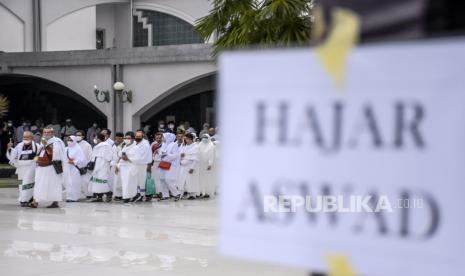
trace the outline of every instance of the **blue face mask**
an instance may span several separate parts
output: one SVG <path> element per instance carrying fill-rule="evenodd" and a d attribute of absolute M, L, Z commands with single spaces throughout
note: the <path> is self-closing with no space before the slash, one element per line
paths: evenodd
<path fill-rule="evenodd" d="M 203 138 L 202 141 L 202 143 L 207 144 L 208 144 L 209 141 L 208 138 Z"/>

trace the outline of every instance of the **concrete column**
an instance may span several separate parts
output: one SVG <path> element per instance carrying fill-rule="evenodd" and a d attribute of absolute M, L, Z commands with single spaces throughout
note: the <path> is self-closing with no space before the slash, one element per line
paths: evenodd
<path fill-rule="evenodd" d="M 123 79 L 123 65 L 117 64 L 116 65 L 112 65 L 112 81 L 111 86 L 113 91 L 112 95 L 113 103 L 112 113 L 113 121 L 113 127 L 112 131 L 116 133 L 116 132 L 120 132 L 124 131 L 123 126 L 124 106 L 120 98 L 115 90 L 113 90 L 113 84 L 118 81 L 120 82 L 124 82 Z"/>
<path fill-rule="evenodd" d="M 33 51 L 36 52 L 40 52 L 41 50 L 41 0 L 33 0 L 32 5 L 33 3 Z"/>

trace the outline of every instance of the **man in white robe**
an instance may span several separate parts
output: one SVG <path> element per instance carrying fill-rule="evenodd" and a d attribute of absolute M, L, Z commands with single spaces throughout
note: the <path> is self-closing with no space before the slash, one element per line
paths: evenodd
<path fill-rule="evenodd" d="M 153 164 L 151 168 L 152 176 L 154 180 L 155 184 L 155 189 L 156 193 L 160 195 L 160 199 L 161 197 L 161 189 L 160 174 L 160 170 L 159 166 L 161 159 L 161 150 L 163 143 L 163 133 L 159 132 L 154 135 L 154 141 L 151 146 L 152 156 L 153 160 Z"/>
<path fill-rule="evenodd" d="M 160 162 L 166 162 L 170 164 L 170 169 L 164 169 L 160 167 L 160 184 L 162 196 L 161 200 L 168 200 L 170 191 L 175 198 L 177 202 L 180 198 L 180 194 L 177 188 L 177 176 L 179 164 L 179 148 L 178 144 L 175 140 L 177 135 L 170 133 L 164 133 L 164 143 L 161 149 L 162 154 Z"/>
<path fill-rule="evenodd" d="M 138 192 L 138 174 L 140 165 L 144 163 L 144 159 L 140 152 L 140 146 L 136 144 L 135 140 L 135 134 L 130 131 L 125 134 L 124 144 L 125 144 L 121 152 L 121 155 L 118 163 L 116 173 L 121 174 L 122 188 L 122 194 L 124 203 L 133 202 L 137 200 L 142 196 Z"/>
<path fill-rule="evenodd" d="M 76 136 L 77 142 L 84 154 L 89 163 L 90 159 L 91 160 L 92 151 L 92 147 L 90 143 L 90 141 L 86 141 L 85 138 L 86 136 L 84 131 L 83 130 L 79 130 L 76 132 Z M 89 186 L 91 175 L 91 171 L 88 171 L 83 177 L 82 185 L 81 189 L 83 194 L 89 199 L 92 198 L 92 194 L 89 188 Z"/>
<path fill-rule="evenodd" d="M 114 144 L 114 142 L 111 138 L 111 133 L 112 133 L 110 129 L 106 128 L 103 128 L 100 133 L 102 133 L 105 137 L 105 142 L 111 146 L 115 145 Z"/>
<path fill-rule="evenodd" d="M 147 176 L 147 172 L 151 172 L 151 165 L 152 159 L 151 148 L 148 140 L 144 139 L 145 133 L 142 131 L 137 131 L 135 135 L 135 141 L 138 148 L 139 153 L 143 161 L 143 162 L 136 164 L 137 168 L 137 172 L 136 179 L 138 185 L 138 189 L 141 197 L 135 201 L 142 201 L 144 196 L 146 201 L 151 201 L 153 195 L 146 196 L 146 187 L 145 187 Z"/>
<path fill-rule="evenodd" d="M 185 137 L 185 144 L 181 147 L 180 152 L 180 166 L 179 170 L 177 186 L 182 196 L 186 191 L 188 195 L 188 199 L 195 199 L 199 194 L 199 150 L 198 146 L 194 141 L 195 135 L 188 133 Z"/>
<path fill-rule="evenodd" d="M 212 143 L 208 134 L 204 134 L 201 138 L 201 141 L 199 145 L 199 169 L 200 177 L 199 175 L 200 188 L 200 192 L 204 198 L 209 198 L 210 196 L 214 196 L 216 188 L 215 177 L 213 170 L 214 163 L 215 159 L 215 147 L 213 143 Z"/>
<path fill-rule="evenodd" d="M 38 157 L 35 177 L 34 196 L 34 200 L 29 207 L 36 208 L 40 202 L 52 202 L 52 204 L 46 208 L 59 208 L 58 202 L 63 200 L 62 190 L 67 180 L 64 176 L 67 174 L 63 171 L 68 167 L 62 165 L 66 160 L 65 146 L 62 140 L 53 136 L 54 129 L 49 126 L 43 129 L 43 138 L 41 142 L 43 147 Z"/>
<path fill-rule="evenodd" d="M 97 197 L 91 202 L 103 202 L 103 195 L 109 193 L 112 187 L 110 186 L 109 181 L 111 173 L 110 170 L 110 164 L 112 160 L 113 156 L 112 146 L 109 145 L 105 140 L 105 136 L 101 133 L 96 136 L 96 145 L 93 149 L 91 158 L 91 162 L 96 162 L 92 171 L 92 176 L 90 182 L 91 192 Z"/>
<path fill-rule="evenodd" d="M 9 143 L 6 155 L 10 161 L 9 163 L 16 168 L 16 172 L 18 176 L 18 179 L 23 182 L 19 185 L 19 201 L 21 207 L 27 207 L 30 202 L 32 202 L 34 183 L 35 173 L 36 167 L 36 163 L 35 159 L 42 147 L 38 144 L 33 141 L 33 134 L 29 131 L 25 131 L 23 134 L 23 140 L 17 146 L 13 148 L 13 143 Z"/>
<path fill-rule="evenodd" d="M 122 150 L 125 144 L 124 143 L 124 134 L 122 133 L 115 133 L 115 145 L 116 146 L 112 147 L 113 151 L 113 156 L 111 164 L 111 171 L 113 175 L 113 192 L 114 200 L 119 201 L 123 199 L 122 196 L 122 187 L 121 174 L 117 174 L 116 171 L 117 165 L 119 160 L 121 156 Z"/>
<path fill-rule="evenodd" d="M 85 181 L 85 174 L 81 176 L 80 170 L 86 167 L 89 161 L 83 152 L 77 141 L 77 137 L 73 135 L 66 139 L 67 145 L 66 152 L 67 160 L 66 164 L 69 168 L 68 169 L 68 176 L 70 179 L 66 188 L 67 195 L 66 202 L 77 202 L 82 196 L 82 182 Z"/>
<path fill-rule="evenodd" d="M 105 137 L 105 142 L 111 146 L 112 147 L 112 151 L 114 151 L 114 147 L 116 147 L 115 143 L 114 142 L 111 138 L 111 134 L 112 134 L 111 130 L 107 128 L 103 128 L 101 132 Z M 110 190 L 107 194 L 106 196 L 106 200 L 107 202 L 111 202 L 113 196 L 114 176 L 116 174 L 112 173 L 110 176 L 109 180 Z M 115 170 L 113 168 L 109 168 L 113 171 Z"/>

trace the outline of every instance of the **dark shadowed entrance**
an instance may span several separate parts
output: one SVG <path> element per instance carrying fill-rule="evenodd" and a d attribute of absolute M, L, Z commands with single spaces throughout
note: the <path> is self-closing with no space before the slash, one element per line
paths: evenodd
<path fill-rule="evenodd" d="M 32 127 L 39 118 L 46 125 L 51 124 L 56 121 L 63 126 L 66 119 L 71 118 L 76 129 L 82 129 L 86 130 L 91 126 L 93 122 L 97 122 L 101 126 L 105 126 L 107 121 L 106 116 L 86 99 L 70 89 L 62 85 L 45 79 L 32 76 L 15 74 L 0 74 L 0 93 L 8 98 L 9 102 L 9 110 L 6 116 L 0 120 L 0 125 L 2 130 L 0 136 L 0 148 L 1 150 L 0 161 L 6 162 L 5 156 L 6 146 L 12 134 L 12 129 L 6 129 L 6 121 L 12 120 L 16 128 L 24 121 L 30 121 Z"/>
<path fill-rule="evenodd" d="M 187 81 L 169 90 L 140 110 L 135 116 L 139 115 L 141 124 L 147 123 L 155 127 L 160 119 L 166 121 L 174 118 L 176 125 L 183 121 L 189 121 L 191 126 L 195 128 L 198 132 L 201 128 L 204 122 L 208 122 L 211 126 L 216 126 L 216 73 L 210 73 Z"/>

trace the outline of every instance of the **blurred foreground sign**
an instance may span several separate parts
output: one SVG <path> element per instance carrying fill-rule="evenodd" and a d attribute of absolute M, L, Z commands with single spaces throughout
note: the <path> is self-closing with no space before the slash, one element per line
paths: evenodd
<path fill-rule="evenodd" d="M 346 62 L 343 84 L 336 84 L 330 70 L 331 62 L 323 61 L 316 52 L 306 49 L 232 52 L 221 55 L 219 90 L 222 143 L 220 252 L 224 255 L 299 267 L 314 271 L 328 271 L 328 264 L 333 256 L 346 256 L 357 275 L 465 275 L 465 265 L 463 261 L 465 190 L 465 40 L 460 40 L 439 41 L 369 46 L 359 48 L 350 53 Z"/>

